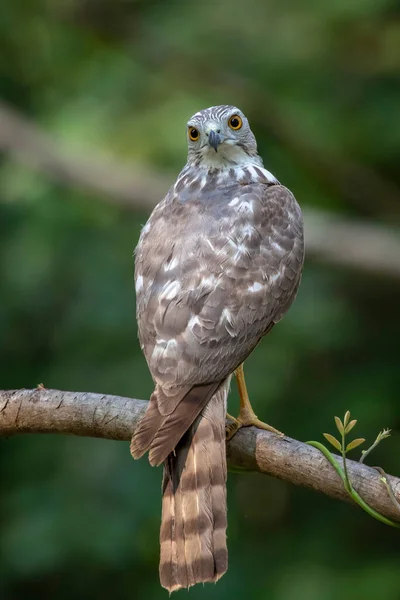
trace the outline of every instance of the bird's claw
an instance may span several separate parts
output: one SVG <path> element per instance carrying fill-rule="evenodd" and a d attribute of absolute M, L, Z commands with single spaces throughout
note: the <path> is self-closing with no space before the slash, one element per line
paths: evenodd
<path fill-rule="evenodd" d="M 253 426 L 265 430 L 269 431 L 283 437 L 284 433 L 281 432 L 272 426 L 259 420 L 253 411 L 242 410 L 237 418 L 232 417 L 231 415 L 227 414 L 228 419 L 233 422 L 226 424 L 226 438 L 228 442 L 237 432 L 240 428 L 244 427 Z"/>

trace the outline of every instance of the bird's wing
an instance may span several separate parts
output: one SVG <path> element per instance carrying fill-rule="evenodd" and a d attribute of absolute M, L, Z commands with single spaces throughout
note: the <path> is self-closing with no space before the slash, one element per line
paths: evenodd
<path fill-rule="evenodd" d="M 304 255 L 303 226 L 300 208 L 291 192 L 282 185 L 252 184 L 238 187 L 227 197 L 209 204 L 201 200 L 183 203 L 170 203 L 153 213 L 144 231 L 136 256 L 137 313 L 140 340 L 153 377 L 162 387 L 190 386 L 224 380 L 246 358 L 267 330 L 284 315 L 294 298 L 300 281 Z"/>
<path fill-rule="evenodd" d="M 250 184 L 244 187 L 235 186 L 225 196 L 221 193 L 210 202 L 201 198 L 183 203 L 166 201 L 156 208 L 142 232 L 136 255 L 137 315 L 140 341 L 156 386 L 146 414 L 135 434 L 131 447 L 132 454 L 137 458 L 150 449 L 151 464 L 161 464 L 221 384 L 250 353 L 264 334 L 284 315 L 294 298 L 300 281 L 304 251 L 302 219 L 300 210 L 291 192 L 281 185 Z"/>

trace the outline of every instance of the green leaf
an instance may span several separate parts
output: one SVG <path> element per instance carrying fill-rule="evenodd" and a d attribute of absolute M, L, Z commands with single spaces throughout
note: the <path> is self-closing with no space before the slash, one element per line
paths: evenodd
<path fill-rule="evenodd" d="M 346 411 L 344 418 L 344 426 L 346 429 L 346 427 L 350 420 L 350 411 Z"/>
<path fill-rule="evenodd" d="M 391 429 L 385 429 L 381 431 L 378 436 L 380 441 L 387 438 L 391 436 Z"/>
<path fill-rule="evenodd" d="M 367 504 L 353 487 L 352 488 L 351 481 L 349 486 L 344 472 L 335 458 L 323 444 L 313 441 L 309 441 L 308 444 L 320 450 L 327 459 L 338 474 L 342 481 L 346 490 L 356 503 L 371 516 L 384 523 L 393 527 L 400 529 L 400 523 L 392 521 L 379 513 Z"/>
<path fill-rule="evenodd" d="M 348 444 L 346 448 L 346 452 L 351 450 L 354 449 L 366 441 L 365 440 L 364 438 L 358 438 L 356 439 L 355 439 Z"/>
<path fill-rule="evenodd" d="M 357 421 L 357 420 L 353 419 L 355 420 L 350 421 L 346 427 L 345 429 L 345 433 L 348 434 L 353 428 L 356 425 Z"/>
<path fill-rule="evenodd" d="M 340 434 L 343 435 L 344 431 L 344 427 L 342 422 L 340 418 L 336 416 L 335 415 L 335 420 L 336 426 Z"/>
<path fill-rule="evenodd" d="M 331 445 L 335 447 L 338 451 L 342 451 L 342 447 L 340 443 L 335 437 L 330 434 L 326 433 L 323 433 L 323 435 L 327 440 L 327 441 L 331 443 Z"/>

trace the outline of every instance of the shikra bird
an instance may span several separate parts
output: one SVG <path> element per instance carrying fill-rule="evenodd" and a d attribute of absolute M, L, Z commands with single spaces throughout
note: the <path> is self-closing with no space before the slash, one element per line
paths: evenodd
<path fill-rule="evenodd" d="M 171 592 L 201 582 L 215 582 L 226 572 L 228 564 L 226 533 L 227 526 L 225 422 L 227 398 L 232 374 L 236 373 L 241 401 L 239 418 L 230 420 L 228 438 L 241 426 L 253 425 L 277 431 L 257 419 L 248 400 L 242 364 L 266 333 L 282 318 L 294 300 L 301 278 L 304 255 L 303 224 L 301 211 L 292 193 L 264 168 L 257 150 L 256 139 L 243 112 L 234 106 L 223 105 L 205 109 L 195 114 L 187 124 L 188 154 L 187 163 L 165 197 L 156 207 L 142 230 L 136 251 L 135 274 L 139 339 L 155 385 L 147 410 L 132 438 L 131 453 L 136 459 L 148 451 L 151 465 L 164 464 L 162 515 L 160 538 L 161 552 L 159 569 L 161 585 Z"/>

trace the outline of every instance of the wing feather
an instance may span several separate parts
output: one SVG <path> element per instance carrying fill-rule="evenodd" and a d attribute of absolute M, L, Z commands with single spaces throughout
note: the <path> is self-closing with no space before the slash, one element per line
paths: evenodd
<path fill-rule="evenodd" d="M 154 379 L 165 388 L 178 385 L 189 386 L 219 381 L 227 377 L 248 355 L 273 324 L 280 320 L 293 301 L 299 285 L 304 257 L 303 223 L 300 209 L 292 193 L 282 185 L 255 184 L 233 186 L 227 197 L 220 189 L 218 198 L 223 198 L 223 202 L 200 197 L 184 203 L 170 202 L 151 217 L 136 257 L 136 281 L 141 278 L 137 307 L 140 340 Z"/>

